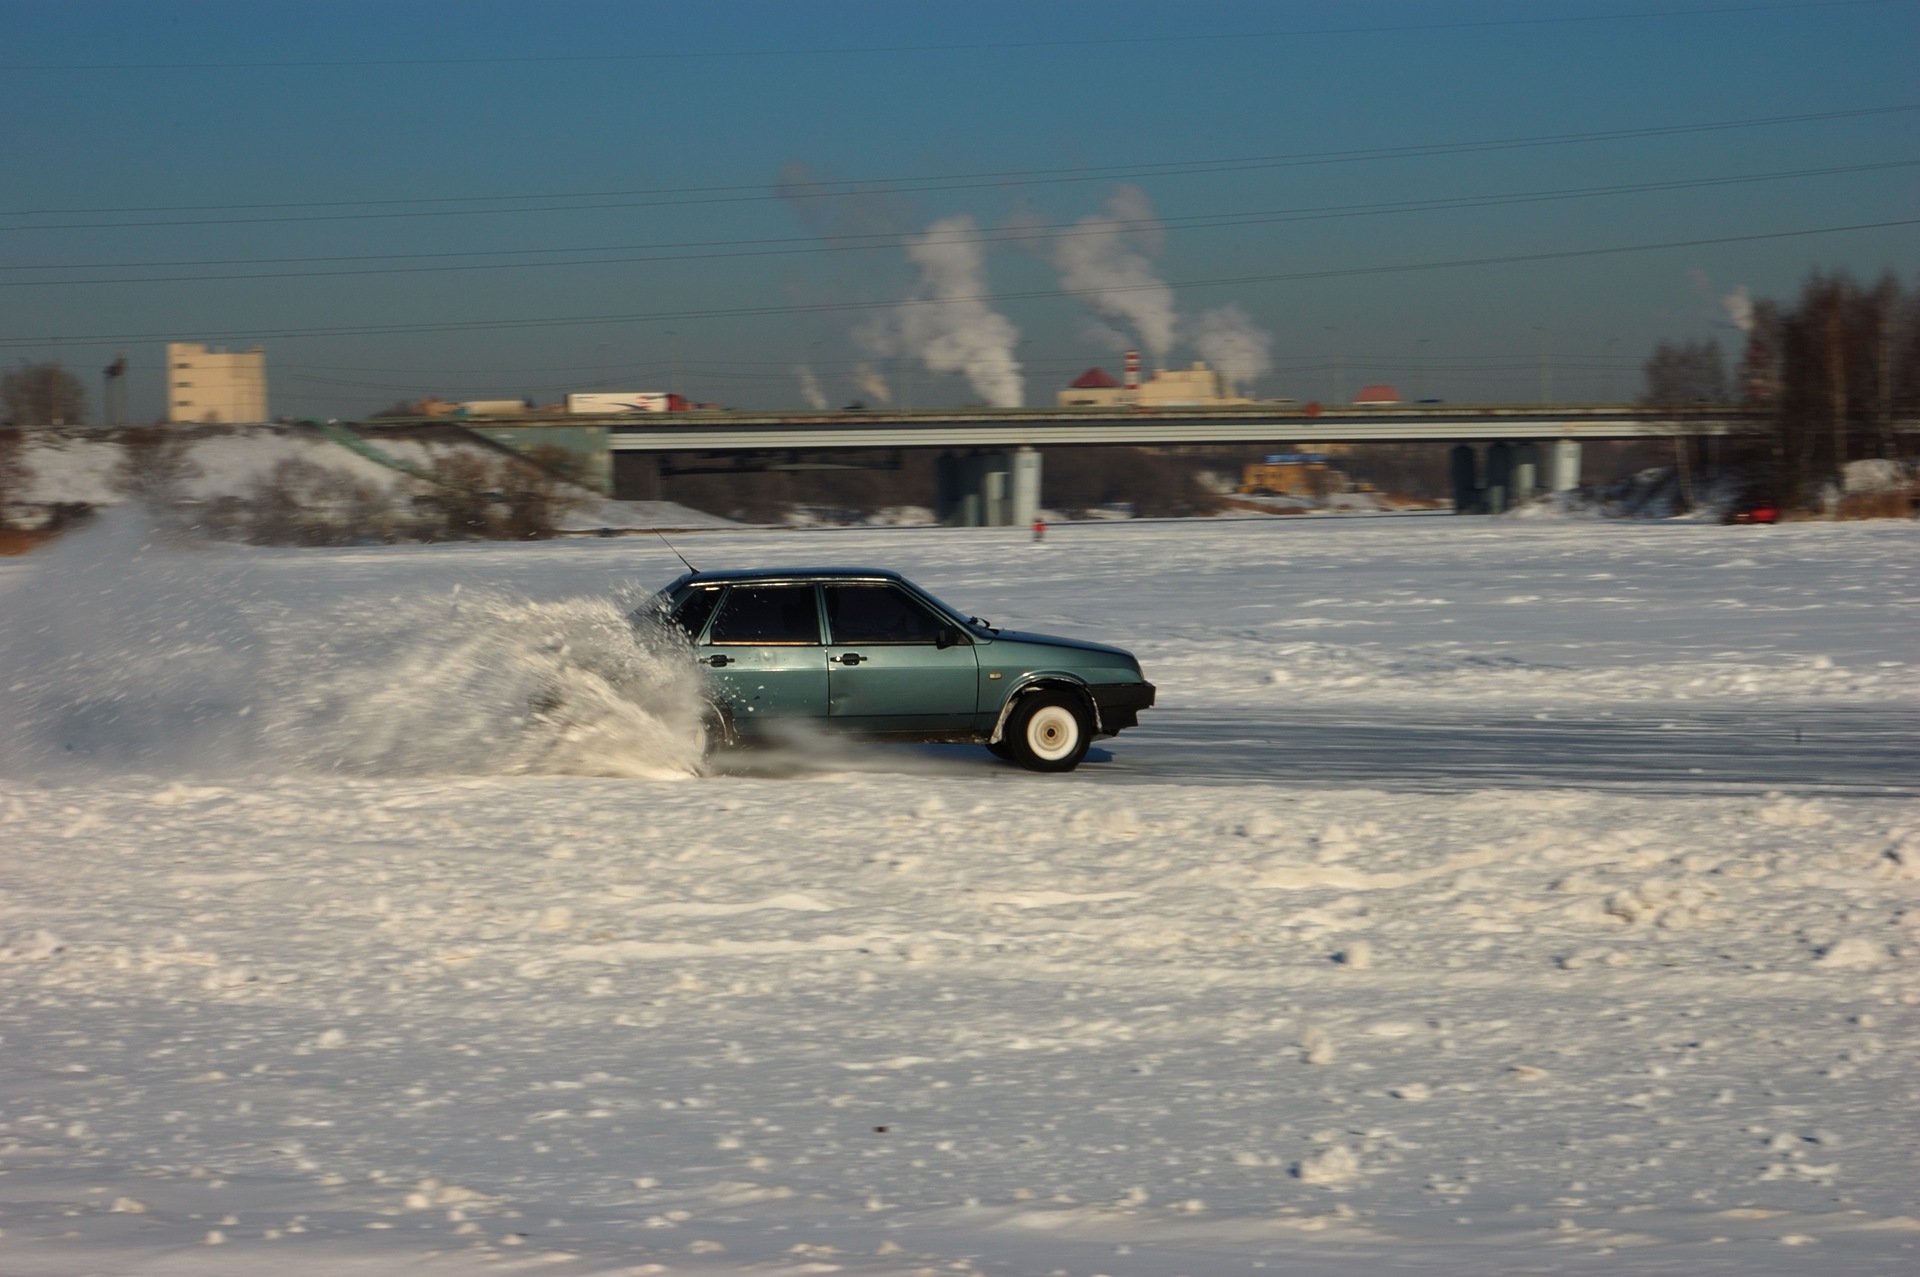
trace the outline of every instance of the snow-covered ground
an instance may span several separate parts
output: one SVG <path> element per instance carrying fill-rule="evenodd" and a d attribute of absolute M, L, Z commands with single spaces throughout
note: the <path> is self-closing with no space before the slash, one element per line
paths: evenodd
<path fill-rule="evenodd" d="M 694 777 L 690 670 L 627 643 L 618 606 L 681 570 L 657 540 L 290 551 L 162 546 L 118 515 L 0 571 L 0 1264 L 6 1275 L 444 1272 L 1018 1274 L 1911 1272 L 1920 1261 L 1915 1062 L 1920 526 L 1892 523 L 1733 528 L 1421 518 L 1086 525 L 1048 530 L 720 532 L 675 539 L 700 566 L 859 561 L 899 567 L 957 606 L 1006 624 L 1117 641 L 1139 652 L 1163 704 L 1070 777 L 1028 776 L 975 749 L 807 746 Z"/>

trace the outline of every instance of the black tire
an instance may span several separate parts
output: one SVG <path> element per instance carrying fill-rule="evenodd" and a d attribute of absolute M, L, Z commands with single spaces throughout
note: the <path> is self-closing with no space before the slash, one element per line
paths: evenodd
<path fill-rule="evenodd" d="M 1002 742 L 1008 746 L 1012 760 L 1028 770 L 1055 773 L 1073 771 L 1084 758 L 1092 741 L 1093 727 L 1091 716 L 1079 698 L 1069 693 L 1049 691 L 1030 695 L 1017 706 L 1007 725 Z"/>
<path fill-rule="evenodd" d="M 987 742 L 985 747 L 996 757 L 1008 761 L 1014 761 L 1014 756 L 1012 748 L 1008 740 L 1004 738 L 997 742 Z"/>
<path fill-rule="evenodd" d="M 704 708 L 701 718 L 701 763 L 704 770 L 712 772 L 725 756 L 738 748 L 738 743 L 732 730 L 729 717 L 725 711 L 710 701 Z"/>

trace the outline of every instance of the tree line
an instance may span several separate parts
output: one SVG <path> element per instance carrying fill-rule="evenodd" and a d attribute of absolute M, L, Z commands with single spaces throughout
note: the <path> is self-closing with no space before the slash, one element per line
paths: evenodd
<path fill-rule="evenodd" d="M 1697 403 L 1741 402 L 1754 412 L 1754 425 L 1737 443 L 1734 457 L 1774 499 L 1797 507 L 1813 504 L 1824 486 L 1838 482 L 1847 462 L 1869 459 L 1901 460 L 1902 442 L 1896 423 L 1920 416 L 1920 287 L 1907 288 L 1890 272 L 1868 285 L 1840 271 L 1811 273 L 1793 300 L 1756 299 L 1744 316 L 1745 344 L 1730 380 L 1718 342 L 1660 342 L 1644 366 L 1646 403 L 1674 407 Z"/>

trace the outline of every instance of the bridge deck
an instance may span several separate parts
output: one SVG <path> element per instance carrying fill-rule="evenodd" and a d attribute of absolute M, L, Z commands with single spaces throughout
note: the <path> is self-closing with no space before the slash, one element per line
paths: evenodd
<path fill-rule="evenodd" d="M 1625 439 L 1732 433 L 1759 424 L 1757 415 L 1739 408 L 1717 407 L 1678 411 L 1631 406 L 1448 405 L 1315 411 L 1292 405 L 1251 405 L 1243 407 L 1167 408 L 1150 410 L 1076 409 L 966 409 L 808 413 L 701 412 L 536 419 L 469 419 L 471 426 L 589 425 L 608 429 L 608 449 L 618 451 L 1107 445 L 1161 445 L 1286 442 L 1298 445 L 1379 441 L 1480 441 L 1498 439 Z"/>

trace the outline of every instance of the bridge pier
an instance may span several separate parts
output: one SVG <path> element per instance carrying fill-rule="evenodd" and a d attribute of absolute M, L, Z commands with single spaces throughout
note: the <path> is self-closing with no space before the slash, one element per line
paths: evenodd
<path fill-rule="evenodd" d="M 1498 440 L 1488 446 L 1486 457 L 1484 501 L 1487 513 L 1496 515 L 1504 513 L 1511 506 L 1512 464 L 1512 448 L 1503 440 Z"/>
<path fill-rule="evenodd" d="M 1581 458 L 1581 442 L 1576 439 L 1563 439 L 1554 441 L 1550 455 L 1548 486 L 1552 492 L 1571 491 L 1580 485 Z"/>
<path fill-rule="evenodd" d="M 1539 492 L 1538 473 L 1538 449 L 1532 441 L 1518 443 L 1512 450 L 1512 503 L 1518 505 L 1530 500 Z"/>
<path fill-rule="evenodd" d="M 1467 514 L 1484 513 L 1478 479 L 1478 467 L 1475 449 L 1471 445 L 1463 443 L 1454 447 L 1449 454 L 1449 471 L 1455 514 Z"/>
<path fill-rule="evenodd" d="M 1036 449 L 1022 446 L 1010 452 L 977 452 L 943 455 L 935 461 L 936 514 L 942 523 L 958 526 L 1028 526 L 1038 518 L 1042 456 Z"/>
<path fill-rule="evenodd" d="M 1544 492 L 1564 492 L 1580 486 L 1581 441 L 1561 439 L 1542 446 L 1527 440 L 1510 446 L 1499 439 L 1485 446 L 1484 472 L 1475 446 L 1462 443 L 1450 452 L 1450 477 L 1456 514 L 1499 514 Z"/>

